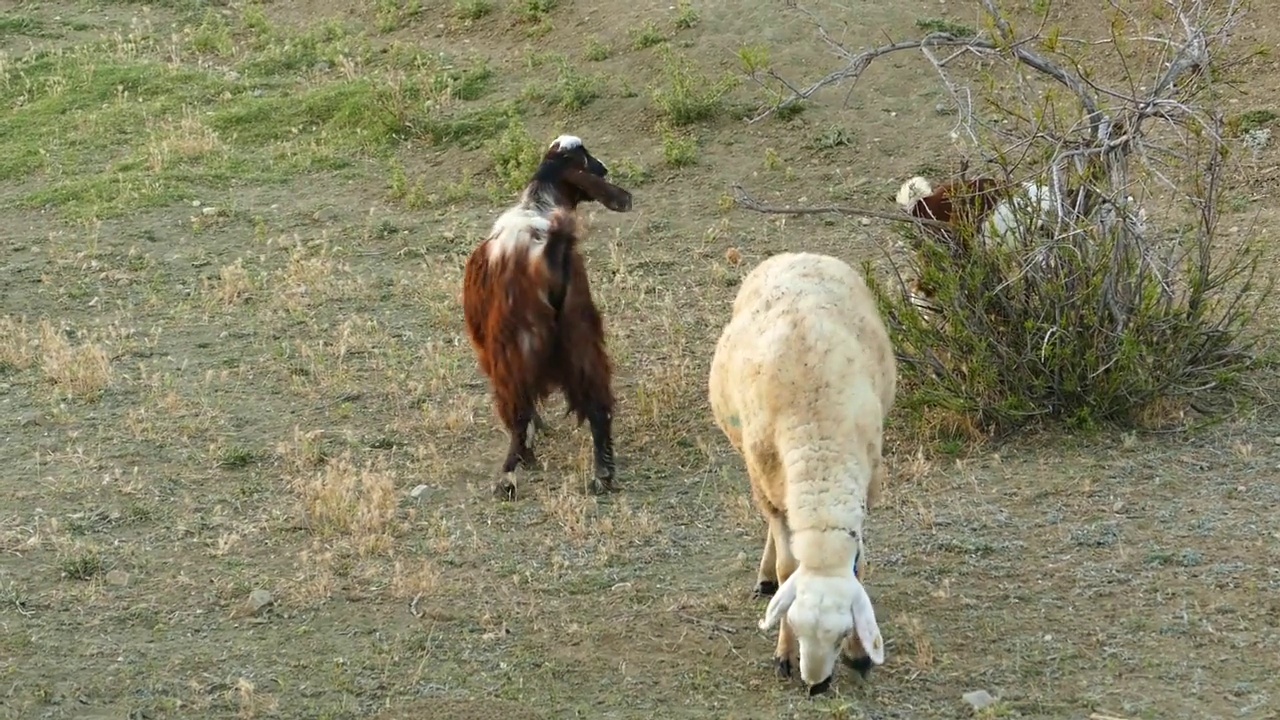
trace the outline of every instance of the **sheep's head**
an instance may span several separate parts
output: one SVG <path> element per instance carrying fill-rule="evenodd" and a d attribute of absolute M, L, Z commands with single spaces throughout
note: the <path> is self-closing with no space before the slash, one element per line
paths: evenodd
<path fill-rule="evenodd" d="M 933 189 L 930 183 L 924 177 L 914 176 L 904 183 L 900 188 L 896 196 L 896 201 L 901 208 L 909 212 L 920 199 L 927 197 L 933 193 Z"/>
<path fill-rule="evenodd" d="M 884 646 L 870 598 L 851 566 L 845 572 L 833 575 L 819 575 L 801 565 L 782 585 L 771 600 L 759 625 L 761 629 L 769 629 L 785 615 L 798 641 L 801 677 L 813 694 L 824 691 L 830 684 L 843 641 L 854 633 L 873 664 L 882 664 L 884 660 Z"/>
<path fill-rule="evenodd" d="M 608 174 L 608 167 L 588 151 L 580 137 L 570 135 L 560 135 L 550 145 L 533 180 L 560 186 L 564 201 L 572 208 L 584 200 L 593 200 L 616 212 L 626 212 L 631 209 L 632 199 L 629 192 L 605 180 Z"/>

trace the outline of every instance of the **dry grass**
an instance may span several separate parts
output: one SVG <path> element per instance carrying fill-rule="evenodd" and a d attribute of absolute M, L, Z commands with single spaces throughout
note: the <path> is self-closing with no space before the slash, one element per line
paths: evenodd
<path fill-rule="evenodd" d="M 35 360 L 37 353 L 35 342 L 24 321 L 18 318 L 6 315 L 0 318 L 0 352 L 0 367 L 12 370 L 23 370 L 31 366 Z"/>
<path fill-rule="evenodd" d="M 41 369 L 47 379 L 53 383 L 60 392 L 72 397 L 89 400 L 97 399 L 112 382 L 112 370 L 110 356 L 102 345 L 94 343 L 72 344 L 64 331 L 57 328 L 47 320 L 41 320 L 38 328 L 39 336 L 39 361 Z"/>

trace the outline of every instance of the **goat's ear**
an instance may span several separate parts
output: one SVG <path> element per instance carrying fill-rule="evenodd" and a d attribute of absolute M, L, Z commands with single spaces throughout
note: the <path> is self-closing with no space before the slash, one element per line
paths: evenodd
<path fill-rule="evenodd" d="M 871 660 L 876 664 L 884 664 L 884 642 L 878 627 L 873 606 L 870 599 L 863 586 L 855 577 L 853 581 L 854 593 L 851 611 L 853 616 L 855 632 L 862 646 Z"/>
<path fill-rule="evenodd" d="M 564 176 L 566 181 L 572 184 L 593 200 L 616 212 L 628 212 L 632 207 L 632 195 L 624 189 L 610 183 L 602 178 L 585 171 L 574 169 L 566 172 Z"/>
<path fill-rule="evenodd" d="M 783 584 L 777 590 L 767 606 L 765 616 L 758 623 L 758 627 L 762 630 L 768 629 L 777 623 L 790 607 L 796 598 L 796 583 L 799 573 L 794 571 Z"/>

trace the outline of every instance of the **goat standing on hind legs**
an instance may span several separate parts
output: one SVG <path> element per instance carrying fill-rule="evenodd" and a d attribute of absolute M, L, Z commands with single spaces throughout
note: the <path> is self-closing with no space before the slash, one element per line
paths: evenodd
<path fill-rule="evenodd" d="M 612 366 L 605 347 L 603 321 L 591 295 L 584 259 L 577 246 L 582 234 L 575 210 L 581 201 L 595 201 L 616 212 L 629 212 L 633 203 L 629 192 L 606 181 L 607 167 L 589 153 L 578 137 L 563 135 L 553 141 L 518 202 L 497 218 L 487 238 L 472 252 L 464 271 L 463 304 L 467 331 L 481 367 L 490 382 L 496 411 L 509 433 L 509 447 L 494 492 L 499 497 L 515 499 L 517 466 L 531 467 L 536 462 L 529 425 L 539 432 L 544 426 L 535 406 L 557 388 L 563 392 L 570 412 L 590 424 L 594 448 L 594 475 L 590 489 L 597 493 L 614 489 Z"/>

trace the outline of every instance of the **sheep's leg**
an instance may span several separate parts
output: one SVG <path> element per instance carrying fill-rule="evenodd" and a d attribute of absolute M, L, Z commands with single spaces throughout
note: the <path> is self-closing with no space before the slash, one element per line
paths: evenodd
<path fill-rule="evenodd" d="M 776 515 L 769 518 L 771 537 L 774 545 L 776 578 L 779 583 L 785 583 L 798 567 L 798 561 L 791 551 L 789 532 L 784 516 Z M 774 656 L 775 667 L 779 676 L 790 677 L 799 666 L 799 651 L 798 642 L 790 626 L 788 619 L 784 616 L 779 624 L 779 634 Z"/>
<path fill-rule="evenodd" d="M 862 678 L 867 678 L 873 666 L 873 662 L 866 652 L 856 633 L 848 636 L 842 641 L 840 658 L 844 664 L 857 671 Z M 855 563 L 855 575 L 861 582 L 865 574 L 866 560 L 865 556 L 860 556 Z"/>
<path fill-rule="evenodd" d="M 778 591 L 779 584 L 776 572 L 776 551 L 771 528 L 767 528 L 765 542 L 757 575 L 757 582 L 753 592 L 753 597 L 758 598 L 770 597 Z"/>

